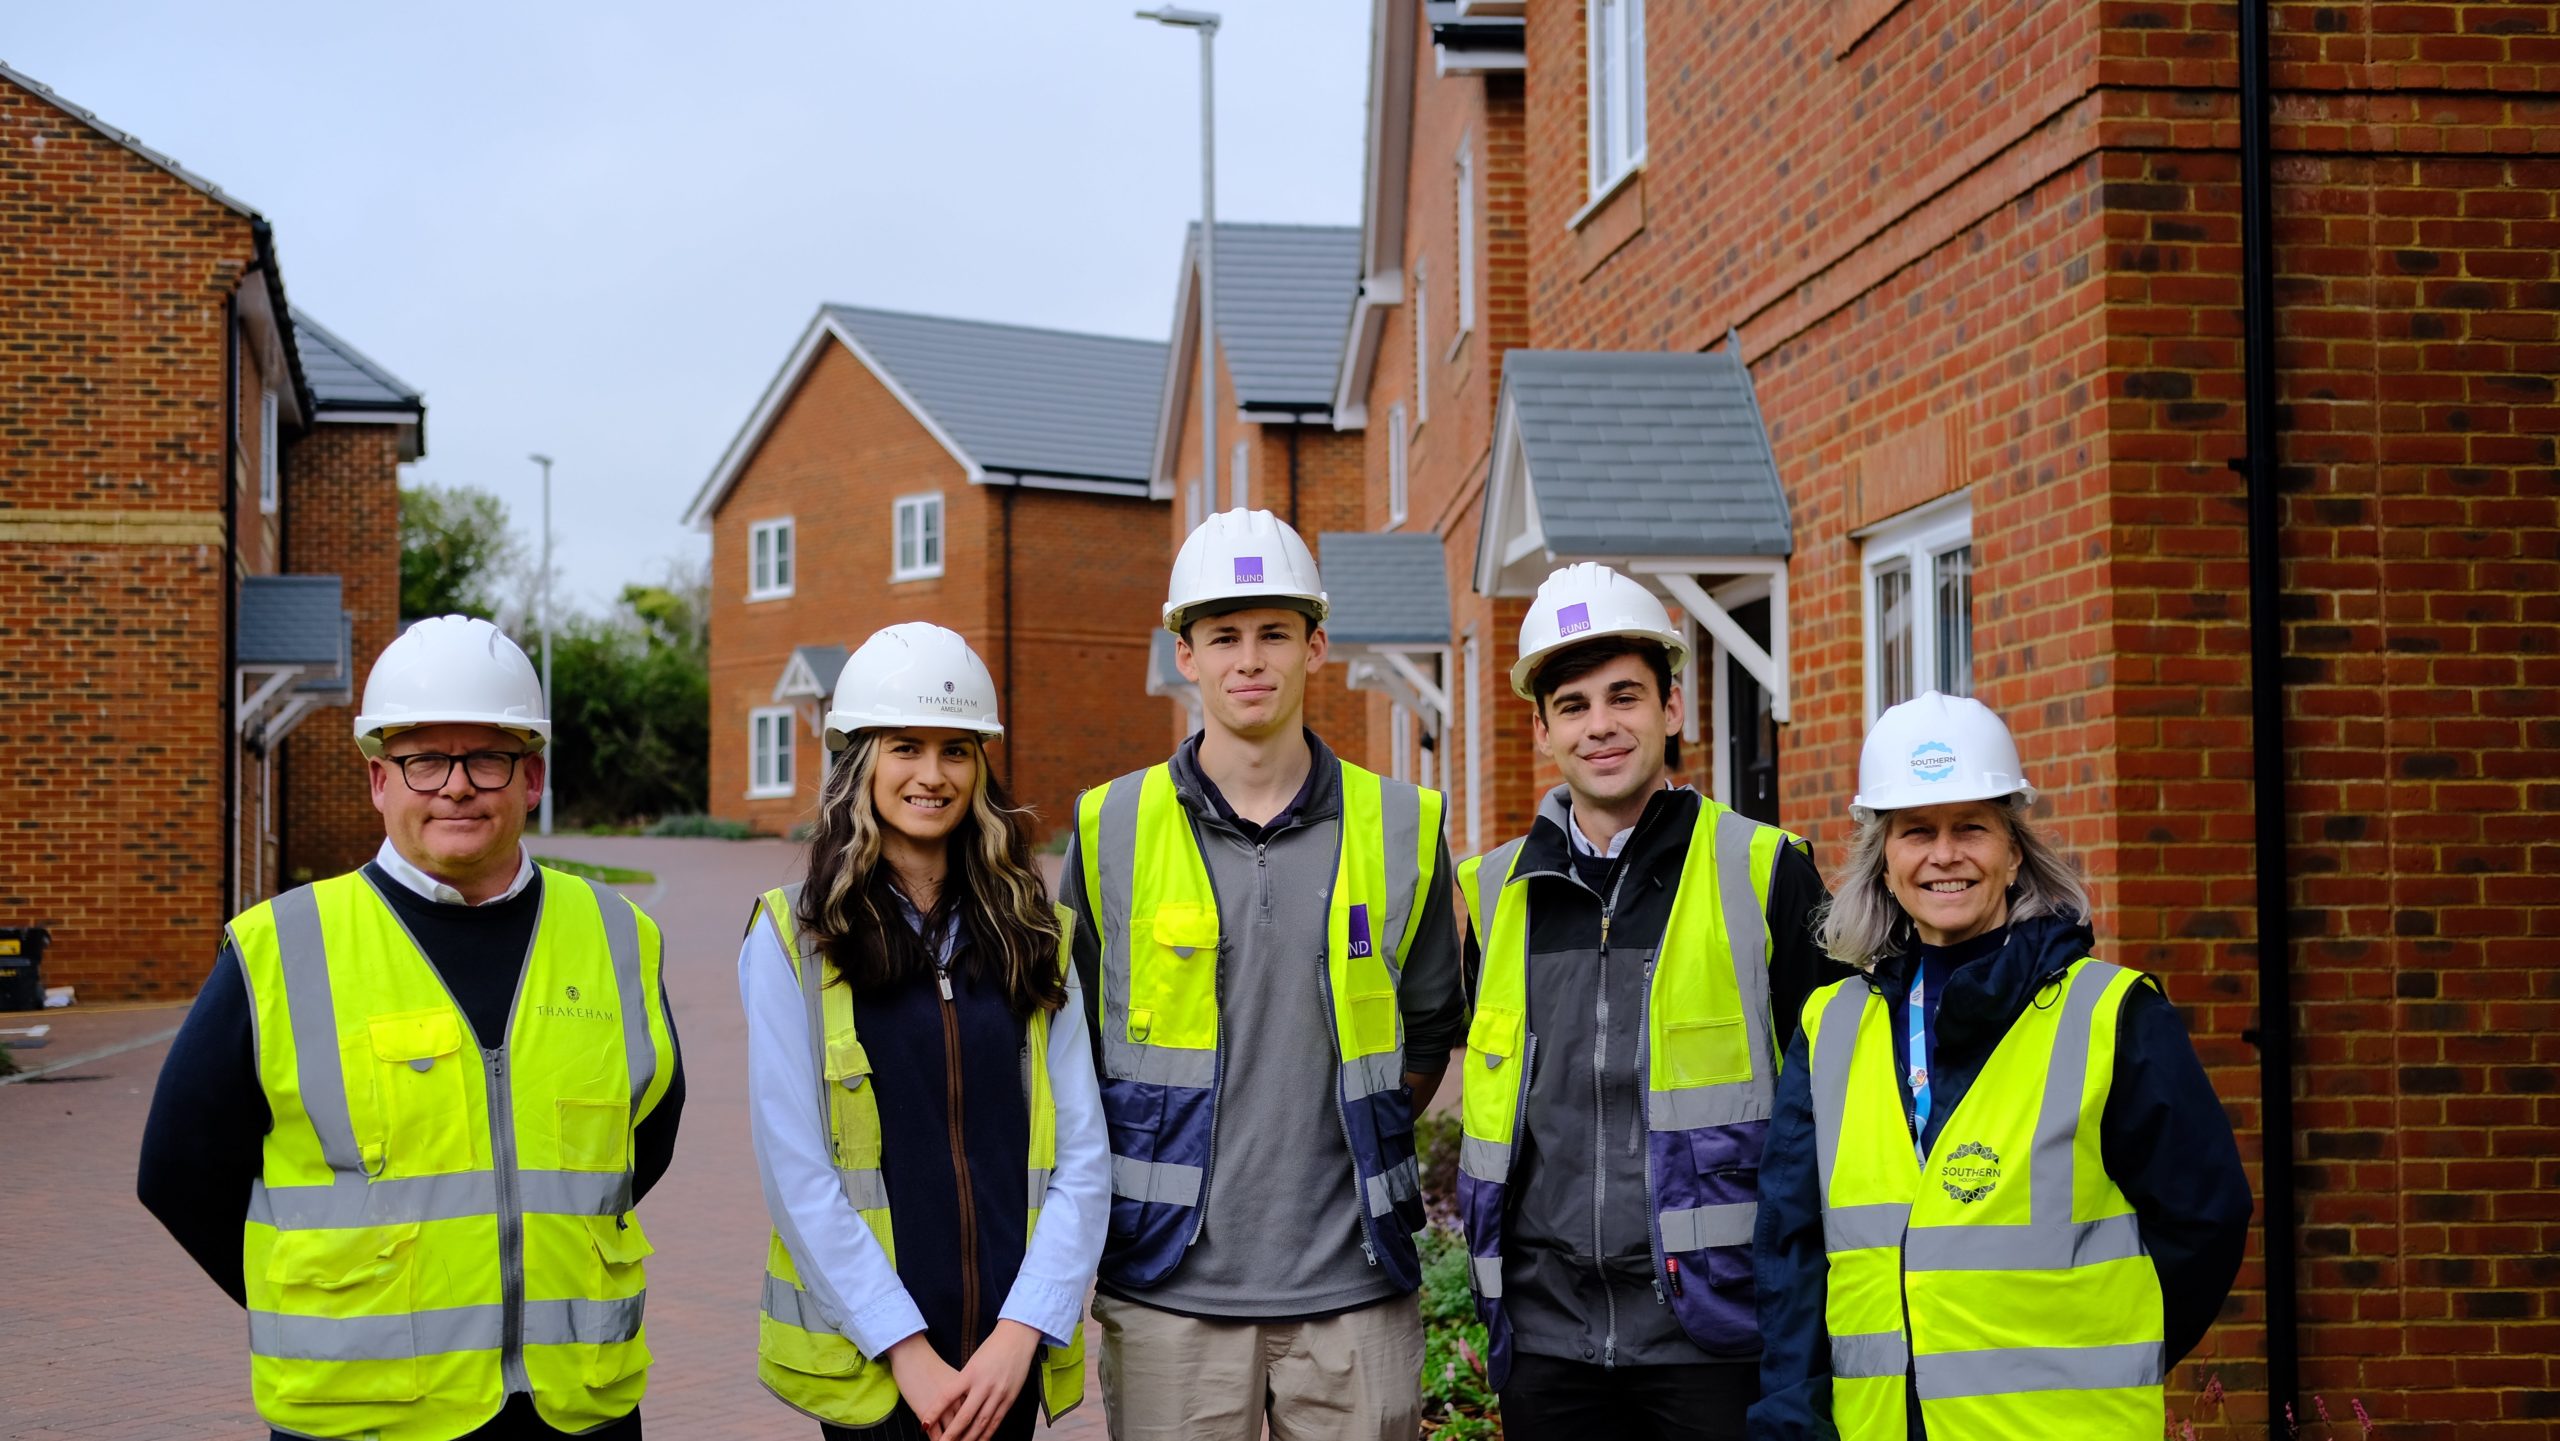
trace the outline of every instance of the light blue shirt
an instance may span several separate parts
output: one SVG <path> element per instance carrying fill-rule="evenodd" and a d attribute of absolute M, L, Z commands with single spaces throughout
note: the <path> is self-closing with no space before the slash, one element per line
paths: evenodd
<path fill-rule="evenodd" d="M 760 911 L 740 950 L 739 973 L 749 1039 L 749 1106 L 760 1179 L 770 1215 L 821 1318 L 867 1357 L 879 1358 L 896 1343 L 925 1329 L 924 1319 L 886 1253 L 842 1194 L 812 1079 L 817 1073 L 799 984 L 769 915 Z M 1077 977 L 1069 969 L 1067 1002 L 1051 1019 L 1047 1061 L 1056 1111 L 1056 1156 L 1044 1202 L 1000 1315 L 1039 1331 L 1053 1345 L 1064 1345 L 1081 1318 L 1104 1245 L 1110 1204 L 1108 1143 Z"/>

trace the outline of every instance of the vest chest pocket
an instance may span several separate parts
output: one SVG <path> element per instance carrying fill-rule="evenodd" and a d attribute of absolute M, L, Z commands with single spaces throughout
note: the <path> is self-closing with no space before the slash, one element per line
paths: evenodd
<path fill-rule="evenodd" d="M 1132 927 L 1128 1039 L 1145 1044 L 1191 1049 L 1211 1049 L 1217 1044 L 1216 971 L 1220 940 L 1219 921 L 1214 908 L 1185 902 L 1160 904 L 1155 913 Z"/>
<path fill-rule="evenodd" d="M 1397 1047 L 1398 999 L 1395 989 L 1390 988 L 1353 993 L 1349 998 L 1355 1054 L 1368 1055 L 1391 1051 Z"/>
<path fill-rule="evenodd" d="M 1524 1013 L 1517 1009 L 1479 1005 L 1471 1022 L 1467 1039 L 1469 1059 L 1480 1069 L 1497 1070 L 1518 1059 L 1524 1038 Z"/>
<path fill-rule="evenodd" d="M 839 1166 L 867 1168 L 879 1166 L 881 1144 L 876 1123 L 876 1094 L 862 1095 L 872 1084 L 873 1066 L 857 1036 L 840 1032 L 827 1037 L 824 1069 L 831 1112 L 830 1123 Z"/>
<path fill-rule="evenodd" d="M 1671 1020 L 1662 1026 L 1661 1043 L 1671 1087 L 1680 1088 L 1736 1083 L 1751 1079 L 1752 1069 L 1748 1037 L 1740 1016 L 1694 1020 Z"/>
<path fill-rule="evenodd" d="M 644 1369 L 652 1359 L 641 1330 L 645 1293 L 644 1260 L 655 1252 L 635 1214 L 586 1217 L 597 1271 L 590 1297 L 595 1298 L 598 1320 L 592 1336 L 580 1336 L 586 1385 L 604 1387 Z"/>
<path fill-rule="evenodd" d="M 368 1021 L 371 1088 L 378 1133 L 365 1147 L 367 1165 L 382 1157 L 376 1174 L 409 1175 L 471 1170 L 475 1165 L 470 1099 L 475 1080 L 465 1051 L 461 1019 L 448 1008 L 377 1016 Z"/>
<path fill-rule="evenodd" d="M 413 1316 L 418 1223 L 389 1226 L 279 1232 L 268 1254 L 265 1270 L 278 1310 L 253 1319 L 253 1349 L 270 1362 L 269 1383 L 279 1398 L 315 1402 L 395 1402 L 415 1400 L 422 1396 Z"/>
<path fill-rule="evenodd" d="M 631 1135 L 626 1104 L 618 1100 L 560 1098 L 555 1101 L 559 1163 L 564 1170 L 617 1172 L 629 1169 Z"/>

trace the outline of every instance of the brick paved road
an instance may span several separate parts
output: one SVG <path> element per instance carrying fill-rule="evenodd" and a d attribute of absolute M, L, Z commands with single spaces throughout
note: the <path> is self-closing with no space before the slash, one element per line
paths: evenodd
<path fill-rule="evenodd" d="M 245 1333 L 239 1314 L 132 1199 L 134 1160 L 151 1087 L 167 1048 L 161 1041 L 29 1083 L 0 1086 L 0 1436 L 16 1441 L 261 1437 L 247 1400 Z M 656 1363 L 644 1412 L 654 1439 L 809 1437 L 815 1430 L 761 1390 L 753 1378 L 754 1311 L 767 1226 L 745 1121 L 743 1027 L 735 997 L 735 949 L 752 896 L 790 876 L 800 851 L 783 843 L 559 837 L 538 850 L 654 871 L 660 884 L 631 888 L 667 932 L 668 984 L 687 1061 L 689 1102 L 674 1167 L 641 1208 L 655 1245 L 649 1318 Z M 61 1027 L 50 1049 L 21 1055 L 35 1066 L 174 1025 L 178 1010 L 54 1014 Z M 1054 1435 L 1101 1437 L 1098 1403 L 1090 1403 Z"/>

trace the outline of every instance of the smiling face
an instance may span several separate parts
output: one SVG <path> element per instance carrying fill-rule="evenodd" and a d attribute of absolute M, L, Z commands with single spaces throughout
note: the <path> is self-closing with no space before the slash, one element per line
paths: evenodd
<path fill-rule="evenodd" d="M 979 782 L 981 750 L 975 733 L 949 728 L 915 728 L 891 732 L 879 738 L 872 776 L 871 799 L 884 827 L 922 845 L 941 845 L 967 814 Z"/>
<path fill-rule="evenodd" d="M 1667 741 L 1682 724 L 1682 699 L 1676 687 L 1665 694 L 1651 661 L 1639 653 L 1622 653 L 1559 685 L 1539 703 L 1532 725 L 1537 747 L 1556 765 L 1578 802 L 1592 809 L 1610 810 L 1663 785 Z"/>
<path fill-rule="evenodd" d="M 1970 801 L 1892 811 L 1883 817 L 1885 877 L 1889 891 L 1911 917 L 1922 941 L 1936 947 L 1952 945 L 2007 924 L 2009 890 L 2023 859 L 2000 802 Z"/>
<path fill-rule="evenodd" d="M 546 763 L 539 754 L 523 754 L 503 788 L 484 788 L 472 782 L 468 764 L 452 764 L 440 787 L 424 794 L 412 790 L 401 772 L 400 757 L 424 754 L 467 755 L 479 752 L 525 753 L 524 738 L 493 726 L 449 723 L 417 727 L 388 736 L 381 756 L 369 761 L 372 799 L 395 850 L 410 863 L 469 895 L 490 880 L 501 886 L 512 879 L 527 813 L 540 802 Z"/>
<path fill-rule="evenodd" d="M 1176 645 L 1177 663 L 1183 675 L 1198 685 L 1207 722 L 1240 738 L 1257 740 L 1291 731 L 1301 725 L 1307 677 L 1323 663 L 1328 644 L 1323 630 L 1301 611 L 1278 606 L 1228 612 L 1192 622 Z"/>

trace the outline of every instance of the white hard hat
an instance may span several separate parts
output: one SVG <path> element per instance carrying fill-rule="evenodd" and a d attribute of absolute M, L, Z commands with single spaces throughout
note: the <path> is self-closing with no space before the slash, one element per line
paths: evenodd
<path fill-rule="evenodd" d="M 1327 602 L 1314 557 L 1297 532 L 1267 510 L 1234 509 L 1212 515 L 1188 535 L 1175 559 L 1163 615 L 1164 628 L 1179 635 L 1193 612 L 1213 604 L 1226 611 L 1245 606 L 1220 603 L 1260 601 L 1305 611 L 1319 624 L 1327 614 Z"/>
<path fill-rule="evenodd" d="M 2021 795 L 2031 802 L 2036 792 L 2024 775 L 2014 737 L 1998 715 L 1977 700 L 1930 691 L 1888 709 L 1868 732 L 1861 754 L 1858 791 L 1851 802 L 1851 817 L 1862 825 L 1884 812 L 1913 807 Z"/>
<path fill-rule="evenodd" d="M 958 633 L 930 622 L 909 622 L 888 626 L 874 633 L 848 658 L 837 680 L 832 706 L 825 719 L 825 743 L 830 752 L 846 749 L 854 731 L 910 727 L 959 729 L 994 736 L 1002 734 L 996 685 L 985 663 Z"/>
<path fill-rule="evenodd" d="M 1598 562 L 1583 562 L 1556 569 L 1542 584 L 1521 625 L 1518 658 L 1511 670 L 1512 687 L 1521 698 L 1535 700 L 1533 681 L 1539 667 L 1553 652 L 1603 637 L 1626 636 L 1653 641 L 1667 648 L 1672 674 L 1678 674 L 1688 664 L 1689 651 L 1660 600 L 1639 583 Z"/>
<path fill-rule="evenodd" d="M 552 731 L 541 683 L 527 655 L 491 621 L 455 614 L 416 621 L 384 648 L 368 673 L 362 707 L 354 722 L 355 740 L 367 756 L 379 756 L 387 736 L 403 729 L 436 724 L 480 724 L 504 728 L 526 738 L 529 750 L 542 750 Z"/>

